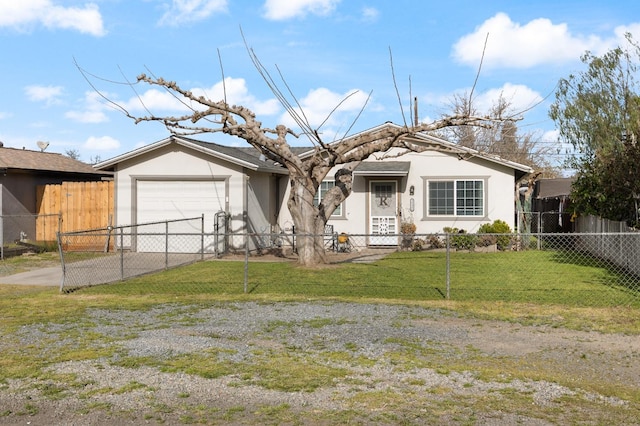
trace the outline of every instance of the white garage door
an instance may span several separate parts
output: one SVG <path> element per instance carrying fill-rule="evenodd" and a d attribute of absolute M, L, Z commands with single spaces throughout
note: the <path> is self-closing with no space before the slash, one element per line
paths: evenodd
<path fill-rule="evenodd" d="M 141 224 L 178 219 L 184 219 L 204 216 L 204 233 L 212 233 L 214 229 L 215 213 L 226 210 L 226 181 L 162 181 L 154 180 L 150 181 L 138 180 L 137 185 L 137 223 Z M 161 235 L 151 235 L 165 232 L 165 224 L 140 227 L 136 245 L 137 251 L 143 252 L 161 252 L 165 250 L 166 239 Z M 202 244 L 200 236 L 181 235 L 169 238 L 169 252 L 180 252 L 197 253 L 201 251 Z M 169 234 L 176 234 L 201 233 L 201 221 L 192 221 L 169 223 Z M 214 246 L 213 237 L 207 237 L 205 243 L 205 252 L 214 252 Z"/>

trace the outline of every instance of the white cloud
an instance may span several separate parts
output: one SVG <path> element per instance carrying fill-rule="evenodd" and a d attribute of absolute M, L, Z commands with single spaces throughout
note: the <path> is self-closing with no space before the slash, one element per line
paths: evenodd
<path fill-rule="evenodd" d="M 159 21 L 159 25 L 176 26 L 204 20 L 216 13 L 223 13 L 227 11 L 227 0 L 172 0 L 171 5 Z"/>
<path fill-rule="evenodd" d="M 85 107 L 82 111 L 75 110 L 69 111 L 65 113 L 65 117 L 78 122 L 85 123 L 100 123 L 108 121 L 108 118 L 104 111 L 106 107 L 102 101 L 102 97 L 96 92 L 91 91 L 85 93 L 84 103 Z"/>
<path fill-rule="evenodd" d="M 78 122 L 85 123 L 101 123 L 109 120 L 103 112 L 99 111 L 94 111 L 88 110 L 86 111 L 69 111 L 65 113 L 65 117 Z"/>
<path fill-rule="evenodd" d="M 96 137 L 92 136 L 87 139 L 83 145 L 83 149 L 102 151 L 110 151 L 119 149 L 121 145 L 118 140 L 109 136 Z"/>
<path fill-rule="evenodd" d="M 149 110 L 155 114 L 158 112 L 169 111 L 179 111 L 183 112 L 188 109 L 174 97 L 166 91 L 155 89 L 150 89 L 133 98 L 122 105 L 127 111 L 136 112 Z"/>
<path fill-rule="evenodd" d="M 317 15 L 328 15 L 333 11 L 340 0 L 266 0 L 264 6 L 266 18 L 272 20 L 285 20 L 298 17 L 303 17 L 310 13 Z"/>
<path fill-rule="evenodd" d="M 263 101 L 259 100 L 253 95 L 249 91 L 245 80 L 241 78 L 226 77 L 224 85 L 221 81 L 208 88 L 194 88 L 190 89 L 193 95 L 197 97 L 202 96 L 212 101 L 219 101 L 225 99 L 225 89 L 227 102 L 232 105 L 241 105 L 252 110 L 257 116 L 274 115 L 281 111 L 280 103 L 274 98 Z M 173 112 L 184 113 L 189 111 L 189 107 L 167 92 L 154 89 L 149 89 L 138 97 L 132 98 L 123 105 L 128 110 L 132 112 L 140 112 L 147 113 L 146 109 L 156 115 L 160 112 Z M 199 109 L 203 109 L 203 107 L 194 104 L 193 107 Z"/>
<path fill-rule="evenodd" d="M 541 141 L 546 142 L 559 142 L 560 140 L 560 135 L 559 130 L 555 129 L 547 131 L 546 131 L 542 134 Z"/>
<path fill-rule="evenodd" d="M 257 116 L 266 115 L 274 115 L 281 111 L 280 103 L 274 98 L 263 101 L 258 100 L 254 95 L 250 94 L 246 82 L 243 78 L 236 78 L 226 77 L 223 83 L 219 82 L 210 88 L 206 89 L 193 89 L 192 92 L 197 95 L 202 95 L 214 101 L 225 99 L 225 89 L 227 102 L 232 105 L 241 105 L 251 109 Z"/>
<path fill-rule="evenodd" d="M 533 20 L 523 25 L 512 21 L 506 13 L 499 13 L 482 23 L 474 32 L 463 37 L 454 45 L 452 55 L 457 61 L 476 67 L 482 62 L 484 67 L 490 68 L 494 67 L 527 68 L 543 64 L 552 64 L 578 60 L 585 51 L 589 50 L 596 54 L 601 54 L 617 45 L 619 38 L 613 35 L 607 40 L 594 35 L 585 36 L 572 34 L 567 25 L 563 23 L 555 24 L 548 19 L 542 18 Z M 487 44 L 483 60 L 482 56 L 486 38 Z"/>
<path fill-rule="evenodd" d="M 50 105 L 59 103 L 60 101 L 59 97 L 63 94 L 63 86 L 49 86 L 31 85 L 26 87 L 25 88 L 25 92 L 29 100 L 35 102 L 44 102 L 47 106 Z"/>
<path fill-rule="evenodd" d="M 10 113 L 0 111 L 0 120 L 6 119 L 10 117 L 11 116 Z"/>
<path fill-rule="evenodd" d="M 310 91 L 307 96 L 299 100 L 303 112 L 297 111 L 300 116 L 304 116 L 311 127 L 316 128 L 322 124 L 323 133 L 328 133 L 331 127 L 341 126 L 343 131 L 346 131 L 355 113 L 359 112 L 367 101 L 367 93 L 357 90 L 350 90 L 343 94 L 333 92 L 326 88 L 319 88 Z M 280 117 L 280 122 L 292 128 L 297 128 L 297 124 L 289 114 L 285 113 Z M 332 140 L 326 137 L 325 140 Z"/>
<path fill-rule="evenodd" d="M 380 13 L 379 10 L 373 7 L 364 7 L 362 10 L 362 19 L 367 22 L 373 22 L 377 21 Z"/>
<path fill-rule="evenodd" d="M 490 109 L 496 104 L 500 97 L 506 100 L 510 106 L 510 112 L 517 113 L 528 110 L 540 102 L 543 98 L 539 93 L 524 85 L 505 83 L 502 87 L 490 89 L 476 96 L 473 100 L 473 105 L 479 112 L 484 114 L 489 113 Z"/>
<path fill-rule="evenodd" d="M 98 6 L 89 2 L 82 7 L 65 7 L 54 4 L 51 0 L 22 0 L 18 1 L 0 1 L 0 27 L 7 27 L 22 30 L 38 24 L 50 29 L 69 29 L 96 36 L 102 36 L 106 34 Z"/>

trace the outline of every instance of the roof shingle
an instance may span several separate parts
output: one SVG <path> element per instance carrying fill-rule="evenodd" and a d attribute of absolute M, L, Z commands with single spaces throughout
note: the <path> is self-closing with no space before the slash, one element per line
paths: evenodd
<path fill-rule="evenodd" d="M 20 149 L 2 147 L 0 150 L 0 168 L 58 172 L 72 173 L 95 174 L 103 175 L 105 172 L 98 171 L 92 166 L 62 154 Z"/>

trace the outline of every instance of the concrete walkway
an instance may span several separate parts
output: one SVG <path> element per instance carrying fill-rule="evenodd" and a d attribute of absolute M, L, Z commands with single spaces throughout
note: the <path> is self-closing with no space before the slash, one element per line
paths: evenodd
<path fill-rule="evenodd" d="M 42 268 L 7 276 L 0 277 L 0 284 L 15 285 L 49 286 L 55 287 L 59 287 L 62 279 L 62 266 L 57 266 L 53 267 Z"/>

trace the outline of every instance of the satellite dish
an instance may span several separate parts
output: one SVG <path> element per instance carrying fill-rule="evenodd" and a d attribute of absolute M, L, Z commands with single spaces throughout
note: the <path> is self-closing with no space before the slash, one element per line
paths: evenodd
<path fill-rule="evenodd" d="M 40 148 L 41 152 L 44 152 L 47 147 L 49 146 L 49 142 L 39 141 L 38 140 L 37 145 Z"/>

